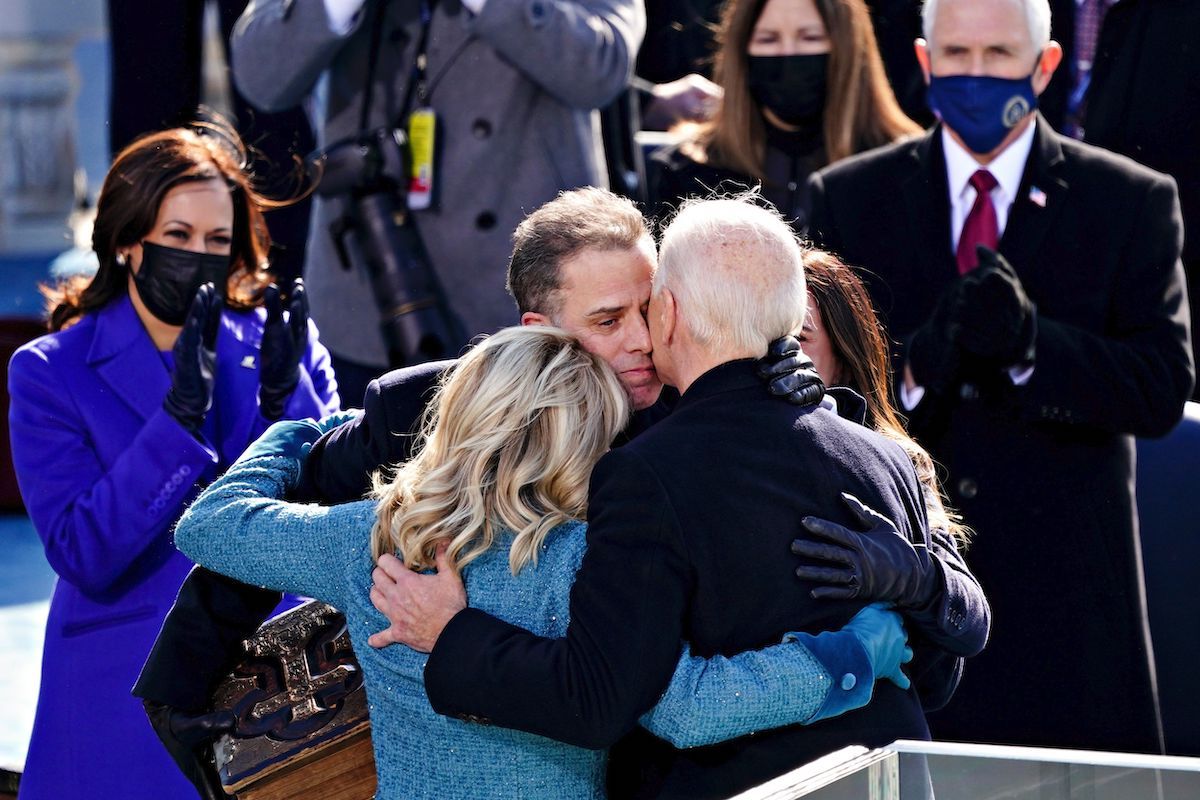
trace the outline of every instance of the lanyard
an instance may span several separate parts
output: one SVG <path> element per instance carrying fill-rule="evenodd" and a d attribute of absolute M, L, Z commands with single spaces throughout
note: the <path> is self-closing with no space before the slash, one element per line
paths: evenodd
<path fill-rule="evenodd" d="M 419 36 L 410 79 L 406 88 L 404 100 L 396 117 L 396 121 L 402 121 L 408 115 L 414 96 L 423 104 L 428 102 L 429 93 L 426 82 L 428 38 L 431 26 L 434 0 L 420 0 L 420 17 L 421 31 Z M 370 111 L 373 100 L 375 78 L 382 39 L 387 0 L 377 0 L 373 17 L 366 85 L 364 89 L 364 98 L 360 113 L 359 132 L 369 131 Z"/>
<path fill-rule="evenodd" d="M 421 104 L 427 104 L 429 96 L 428 87 L 426 82 L 427 62 L 427 48 L 432 16 L 432 4 L 430 0 L 420 0 L 420 13 L 421 31 L 413 63 L 412 74 L 409 86 L 406 91 L 406 96 L 404 106 L 401 110 L 402 114 L 408 114 L 414 91 L 417 99 Z"/>

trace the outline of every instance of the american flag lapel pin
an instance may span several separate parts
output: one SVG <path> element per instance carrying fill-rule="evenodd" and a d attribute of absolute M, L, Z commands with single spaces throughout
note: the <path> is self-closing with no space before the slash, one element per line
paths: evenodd
<path fill-rule="evenodd" d="M 1045 192 L 1034 185 L 1031 189 L 1028 196 L 1030 201 L 1041 208 L 1046 208 L 1047 196 Z"/>

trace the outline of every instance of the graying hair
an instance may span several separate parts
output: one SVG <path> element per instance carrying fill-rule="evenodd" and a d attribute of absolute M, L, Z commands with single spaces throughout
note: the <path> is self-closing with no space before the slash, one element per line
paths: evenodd
<path fill-rule="evenodd" d="M 750 194 L 732 197 L 686 201 L 663 233 L 659 267 L 652 282 L 655 295 L 668 288 L 675 297 L 686 327 L 697 342 L 715 352 L 762 357 L 770 341 L 802 328 L 807 302 L 801 247 L 795 234 L 778 213 L 753 202 Z"/>
<path fill-rule="evenodd" d="M 1051 11 L 1048 0 L 1016 0 L 1021 3 L 1024 9 L 1031 41 L 1035 48 L 1040 51 L 1050 42 L 1051 26 Z M 931 45 L 933 41 L 932 31 L 938 8 L 939 0 L 925 0 L 922 11 L 922 28 L 923 36 Z M 996 0 L 975 0 L 979 2 L 993 2 Z"/>

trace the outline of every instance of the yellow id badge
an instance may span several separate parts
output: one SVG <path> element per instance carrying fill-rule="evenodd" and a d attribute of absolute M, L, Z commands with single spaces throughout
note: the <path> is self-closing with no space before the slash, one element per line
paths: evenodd
<path fill-rule="evenodd" d="M 422 107 L 414 110 L 410 115 L 408 123 L 408 137 L 410 153 L 410 170 L 407 203 L 409 208 L 416 210 L 427 209 L 432 205 L 434 190 L 434 171 L 436 124 L 436 112 L 430 107 Z"/>

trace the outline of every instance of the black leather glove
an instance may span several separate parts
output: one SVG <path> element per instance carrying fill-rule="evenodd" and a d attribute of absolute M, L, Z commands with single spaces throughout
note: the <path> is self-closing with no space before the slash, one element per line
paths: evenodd
<path fill-rule="evenodd" d="M 260 353 L 260 385 L 259 394 L 260 412 L 268 421 L 281 418 L 286 403 L 299 381 L 299 364 L 307 348 L 309 308 L 303 281 L 297 277 L 292 283 L 287 304 L 288 315 L 285 321 L 280 291 L 274 283 L 265 289 L 264 301 L 267 311 Z"/>
<path fill-rule="evenodd" d="M 980 244 L 977 248 L 979 266 L 963 278 L 961 325 L 959 332 L 959 344 L 964 352 L 1002 368 L 1033 362 L 1036 333 L 1036 308 L 1025 292 L 1016 272 L 1003 256 Z"/>
<path fill-rule="evenodd" d="M 206 283 L 198 290 L 173 349 L 174 368 L 171 387 L 164 401 L 164 410 L 197 438 L 203 421 L 212 404 L 215 377 L 216 343 L 223 302 L 212 283 Z"/>
<path fill-rule="evenodd" d="M 912 333 L 907 342 L 906 359 L 915 381 L 919 385 L 937 391 L 944 390 L 956 380 L 960 368 L 958 342 L 962 296 L 962 278 L 956 280 L 943 291 L 929 319 Z"/>
<path fill-rule="evenodd" d="M 769 391 L 772 395 L 785 398 L 794 405 L 803 406 L 817 405 L 825 395 L 825 386 L 810 359 L 802 353 L 800 342 L 794 336 L 785 336 L 771 342 L 767 353 L 758 363 L 758 376 L 767 382 Z"/>
<path fill-rule="evenodd" d="M 228 796 L 223 790 L 211 756 L 213 743 L 221 734 L 233 731 L 237 720 L 231 711 L 209 712 L 193 714 L 153 701 L 145 700 L 144 705 L 149 720 L 159 738 L 183 774 L 194 786 L 203 800 L 228 800 Z"/>
<path fill-rule="evenodd" d="M 866 532 L 857 532 L 827 520 L 807 516 L 802 523 L 809 532 L 834 544 L 829 544 L 803 539 L 794 540 L 791 549 L 794 554 L 835 566 L 802 565 L 795 570 L 799 578 L 821 584 L 810 591 L 813 598 L 848 599 L 894 602 L 899 608 L 922 608 L 928 605 L 939 590 L 939 576 L 925 546 L 915 547 L 902 535 L 891 521 L 868 507 L 852 495 L 843 493 L 842 497 Z"/>

